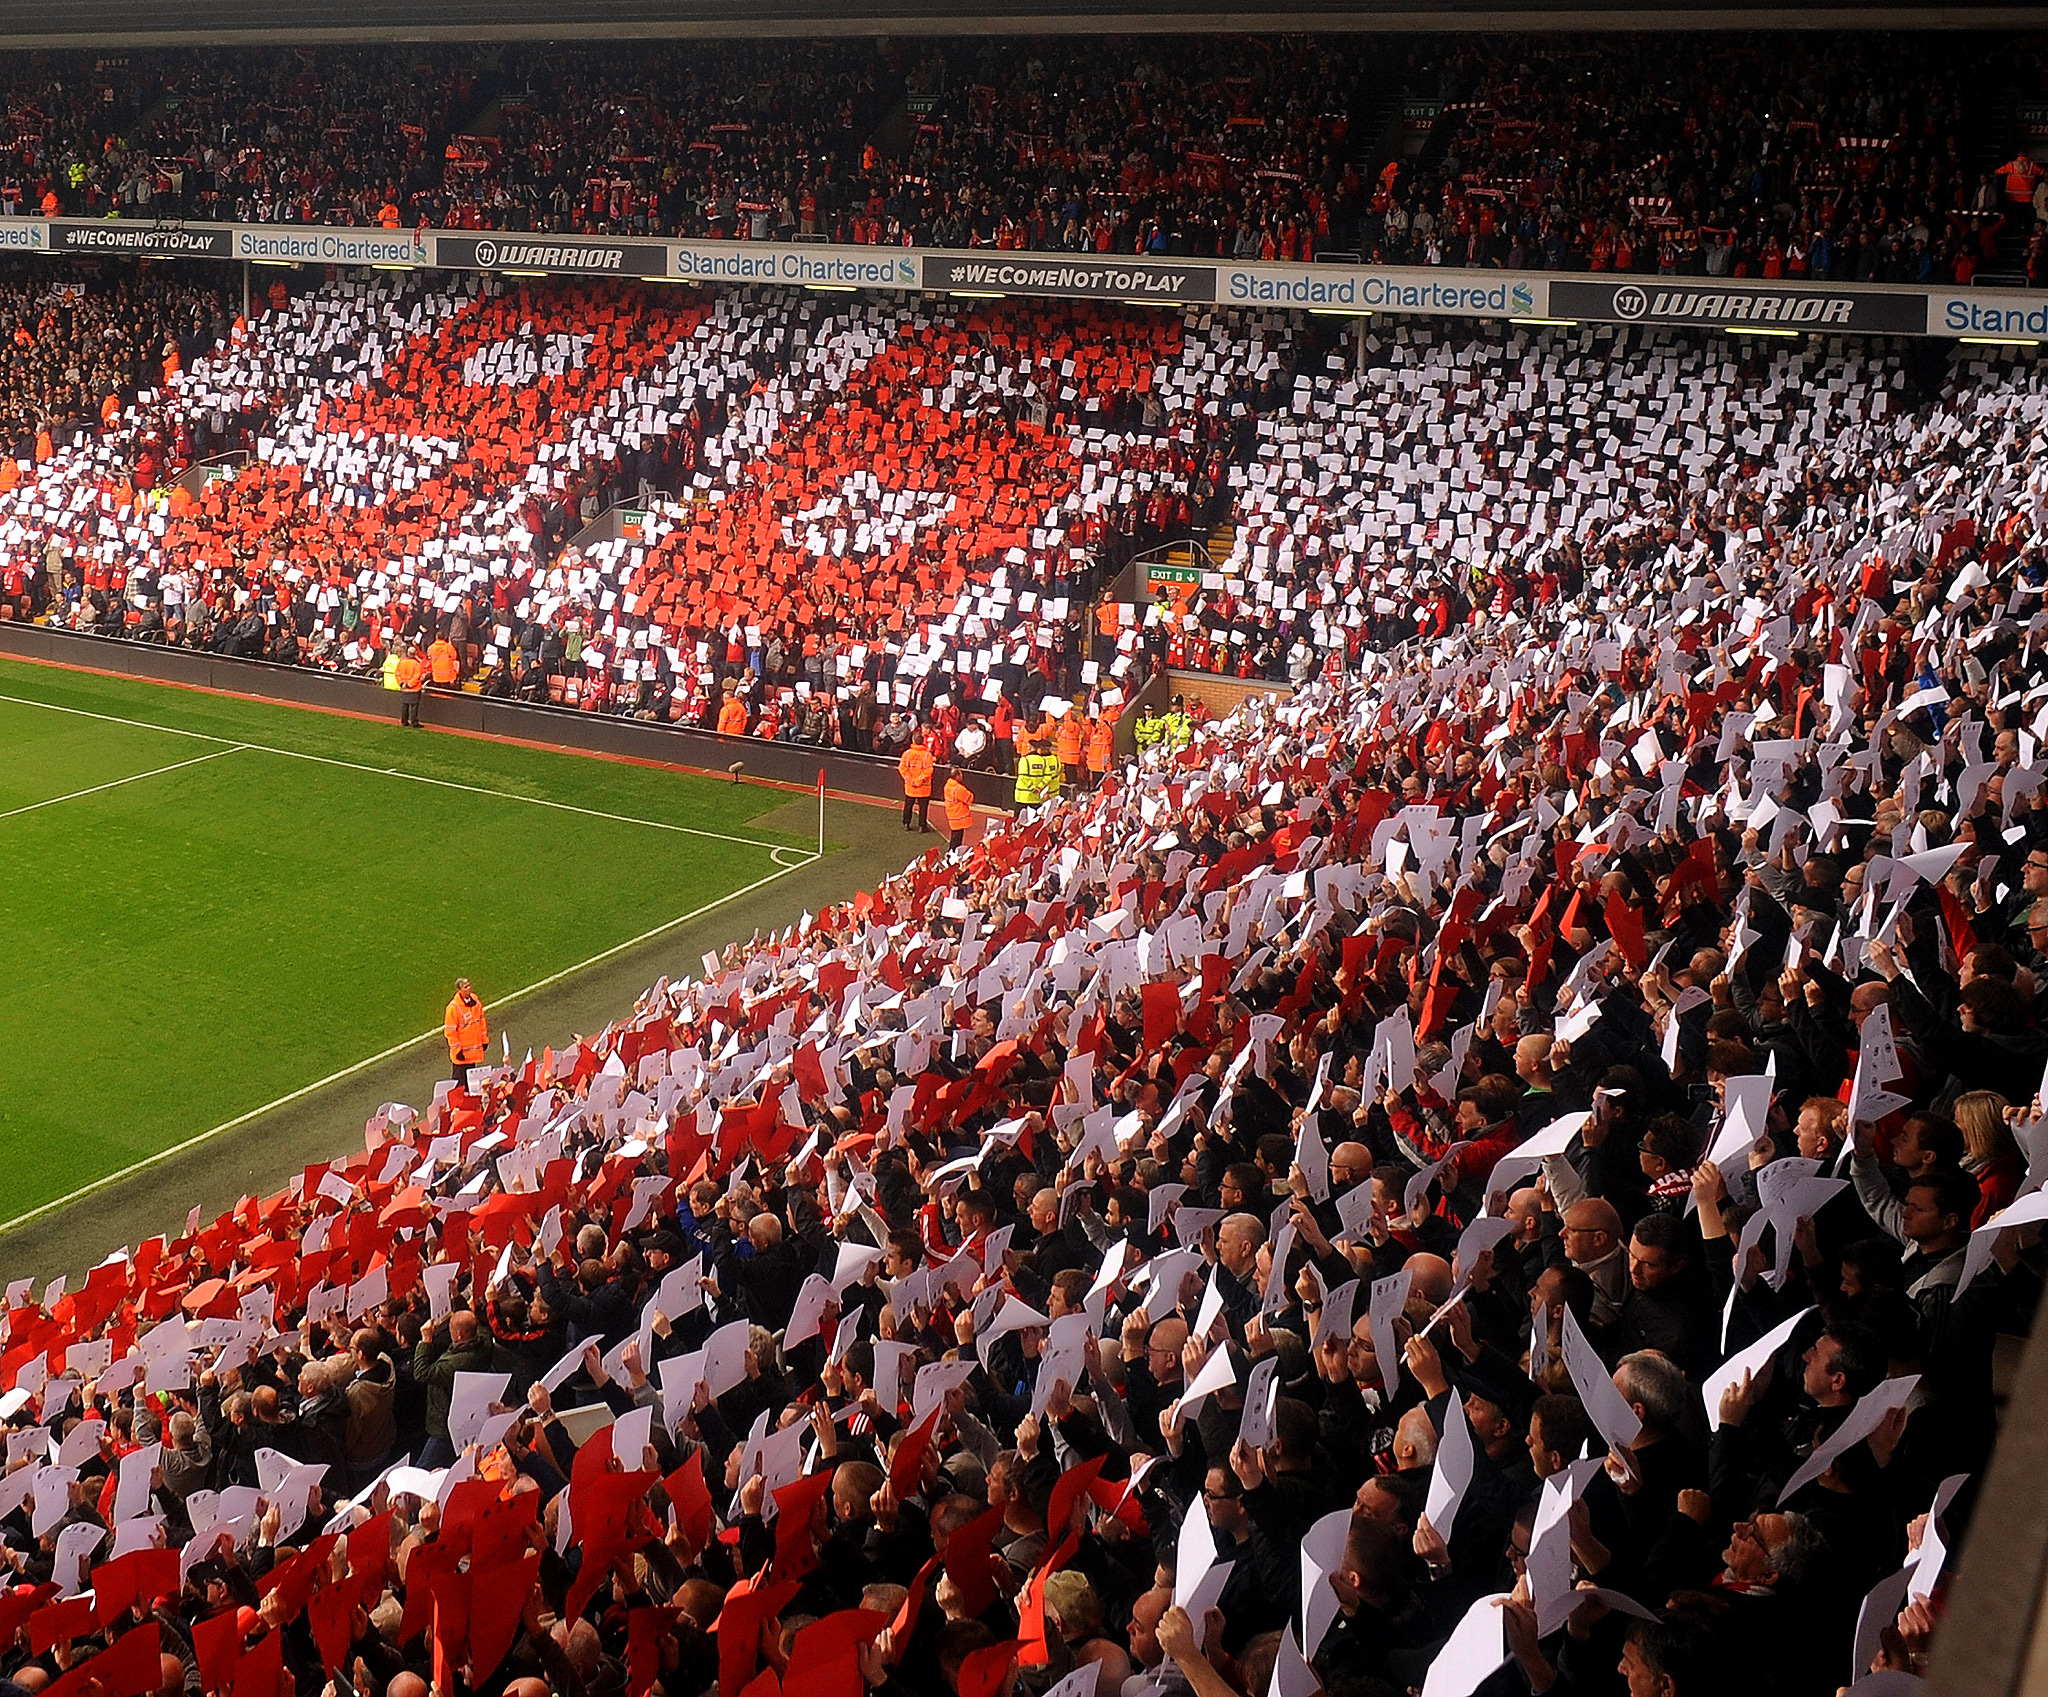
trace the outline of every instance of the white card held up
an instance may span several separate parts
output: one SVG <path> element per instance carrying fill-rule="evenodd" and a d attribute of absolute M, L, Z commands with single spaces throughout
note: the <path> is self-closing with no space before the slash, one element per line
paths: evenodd
<path fill-rule="evenodd" d="M 1233 1560 L 1214 1563 L 1195 1587 L 1186 1608 L 1194 1627 L 1197 1649 L 1207 1650 L 1208 1616 L 1218 1603 L 1235 1564 Z"/>
<path fill-rule="evenodd" d="M 1176 1406 L 1178 1412 L 1185 1416 L 1190 1414 L 1211 1394 L 1235 1383 L 1235 1373 L 1228 1346 L 1222 1345 L 1212 1350 L 1193 1380 L 1189 1382 Z"/>
<path fill-rule="evenodd" d="M 1244 1404 L 1240 1422 L 1239 1440 L 1251 1449 L 1264 1449 L 1274 1442 L 1274 1422 L 1279 1390 L 1279 1358 L 1272 1354 L 1256 1362 L 1249 1374 L 1244 1394 Z"/>
<path fill-rule="evenodd" d="M 1047 1690 L 1044 1697 L 1097 1697 L 1097 1690 L 1102 1664 L 1098 1662 L 1087 1662 L 1076 1668 Z"/>
<path fill-rule="evenodd" d="M 752 1471 L 760 1472 L 766 1486 L 763 1519 L 775 1519 L 774 1493 L 802 1477 L 804 1470 L 803 1449 L 810 1436 L 808 1421 L 801 1421 L 789 1427 L 763 1435 Z M 747 1464 L 743 1462 L 742 1479 L 751 1476 Z"/>
<path fill-rule="evenodd" d="M 492 1404 L 502 1401 L 509 1386 L 510 1373 L 486 1373 L 458 1371 L 451 1395 L 448 1422 L 451 1443 L 459 1451 L 480 1438 L 482 1429 L 492 1412 Z"/>
<path fill-rule="evenodd" d="M 1122 1276 L 1131 1247 L 1126 1239 L 1120 1236 L 1111 1242 L 1105 1252 L 1089 1291 L 1089 1296 L 1108 1291 Z"/>
<path fill-rule="evenodd" d="M 1465 1415 L 1462 1398 L 1454 1388 L 1446 1402 L 1443 1430 L 1432 1470 L 1425 1511 L 1436 1534 L 1448 1544 L 1452 1534 L 1456 1517 L 1474 1474 L 1475 1448 L 1469 1419 Z"/>
<path fill-rule="evenodd" d="M 988 1349 L 1009 1333 L 1031 1329 L 1043 1330 L 1051 1324 L 1048 1317 L 1013 1295 L 1004 1293 L 1000 1310 L 976 1339 L 977 1352 L 985 1365 Z"/>
<path fill-rule="evenodd" d="M 1780 1507 L 1799 1490 L 1828 1470 L 1839 1456 L 1867 1439 L 1893 1410 L 1904 1407 L 1916 1388 L 1921 1375 L 1912 1374 L 1886 1379 L 1860 1399 L 1835 1431 L 1819 1444 L 1787 1481 L 1776 1499 Z"/>
<path fill-rule="evenodd" d="M 1327 1201 L 1330 1193 L 1330 1168 L 1328 1151 L 1316 1126 L 1314 1114 L 1304 1113 L 1296 1145 L 1295 1160 L 1308 1184 L 1310 1196 L 1317 1201 Z"/>
<path fill-rule="evenodd" d="M 1859 1055 L 1867 1059 L 1874 1079 L 1881 1084 L 1889 1084 L 1901 1078 L 1903 1074 L 1889 1005 L 1879 1004 L 1867 1013 L 1858 1032 Z"/>
<path fill-rule="evenodd" d="M 1562 1352 L 1570 1378 L 1595 1427 L 1611 1449 L 1631 1449 L 1641 1434 L 1643 1422 L 1613 1383 L 1613 1379 L 1582 1330 L 1575 1316 L 1567 1305 L 1562 1318 Z"/>
<path fill-rule="evenodd" d="M 856 1307 L 840 1319 L 827 1358 L 828 1365 L 837 1366 L 842 1362 L 849 1347 L 857 1340 L 865 1311 Z"/>
<path fill-rule="evenodd" d="M 138 1549 L 164 1548 L 165 1517 L 154 1512 L 129 1520 L 115 1522 L 114 1543 L 107 1557 L 111 1561 Z"/>
<path fill-rule="evenodd" d="M 1383 1390 L 1391 1396 L 1397 1386 L 1402 1360 L 1394 1323 L 1404 1310 L 1413 1277 L 1412 1269 L 1404 1268 L 1389 1277 L 1374 1281 L 1370 1289 L 1368 1312 L 1370 1332 L 1376 1355 Z"/>
<path fill-rule="evenodd" d="M 634 1471 L 640 1467 L 644 1451 L 651 1441 L 651 1431 L 654 1409 L 651 1404 L 638 1406 L 614 1418 L 611 1441 L 613 1453 L 625 1470 Z"/>
<path fill-rule="evenodd" d="M 1271 1272 L 1263 1288 L 1260 1312 L 1262 1316 L 1269 1317 L 1285 1308 L 1291 1296 L 1291 1281 L 1286 1272 L 1297 1231 L 1295 1223 L 1290 1219 L 1283 1222 L 1273 1233 L 1271 1249 Z"/>
<path fill-rule="evenodd" d="M 92 1555 L 107 1535 L 104 1528 L 88 1521 L 65 1526 L 58 1534 L 52 1576 L 57 1585 L 59 1598 L 68 1598 L 79 1593 L 86 1586 L 86 1569 Z"/>
<path fill-rule="evenodd" d="M 1174 1594 L 1175 1605 L 1187 1610 L 1202 1583 L 1216 1563 L 1218 1553 L 1205 1503 L 1195 1503 L 1183 1518 L 1178 1538 Z"/>
<path fill-rule="evenodd" d="M 1300 1549 L 1302 1612 L 1304 1654 L 1313 1659 L 1341 1604 L 1329 1579 L 1341 1562 L 1353 1516 L 1349 1506 L 1319 1518 L 1303 1537 Z"/>
<path fill-rule="evenodd" d="M 893 1414 L 902 1400 L 902 1375 L 904 1367 L 916 1356 L 915 1346 L 893 1340 L 877 1339 L 874 1343 L 874 1377 L 873 1386 L 878 1404 L 884 1410 Z"/>
<path fill-rule="evenodd" d="M 436 1263 L 421 1268 L 421 1279 L 428 1293 L 430 1305 L 430 1320 L 446 1319 L 452 1312 L 452 1295 L 454 1285 L 462 1269 L 453 1263 Z"/>
<path fill-rule="evenodd" d="M 1296 1643 L 1291 1623 L 1284 1622 L 1266 1697 L 1316 1697 L 1322 1690 L 1320 1679 L 1303 1657 Z"/>
<path fill-rule="evenodd" d="M 1189 1189 L 1185 1183 L 1173 1182 L 1154 1185 L 1147 1193 L 1147 1236 L 1156 1235 L 1165 1223 L 1170 1210 Z"/>
<path fill-rule="evenodd" d="M 839 1292 L 864 1278 L 870 1268 L 882 1261 L 884 1251 L 849 1241 L 839 1243 L 831 1284 L 834 1291 Z"/>
<path fill-rule="evenodd" d="M 693 1410 L 696 1393 L 703 1383 L 703 1352 L 699 1350 L 660 1360 L 657 1365 L 663 1416 L 672 1434 Z"/>
<path fill-rule="evenodd" d="M 1740 1383 L 1745 1373 L 1755 1376 L 1777 1353 L 1813 1310 L 1811 1305 L 1788 1318 L 1764 1335 L 1730 1357 L 1706 1376 L 1701 1385 L 1710 1430 L 1718 1430 L 1720 1423 L 1720 1402 L 1727 1389 Z"/>
<path fill-rule="evenodd" d="M 1915 1567 L 1915 1558 L 1909 1557 L 1907 1565 L 1877 1582 L 1866 1594 L 1860 1605 L 1853 1640 L 1851 1659 L 1852 1674 L 1868 1669 L 1880 1650 L 1883 1632 L 1892 1626 L 1906 1602 Z"/>
<path fill-rule="evenodd" d="M 29 1489 L 32 1535 L 40 1539 L 54 1528 L 70 1508 L 69 1491 L 77 1476 L 76 1469 L 54 1466 L 30 1466 L 17 1471 L 32 1474 L 32 1483 Z"/>
<path fill-rule="evenodd" d="M 1572 1614 L 1572 1571 L 1568 1514 L 1581 1489 L 1602 1470 L 1602 1462 L 1588 1458 L 1574 1461 L 1543 1482 L 1525 1566 L 1531 1600 L 1536 1611 L 1538 1632 L 1544 1636 L 1562 1627 Z"/>
<path fill-rule="evenodd" d="M 1375 1034 L 1375 1047 L 1386 1051 L 1388 1088 L 1398 1094 L 1412 1088 L 1415 1075 L 1415 1049 L 1413 1024 L 1404 1006 L 1377 1026 Z"/>
<path fill-rule="evenodd" d="M 1150 1319 L 1156 1322 L 1174 1309 L 1180 1303 L 1183 1282 L 1189 1274 L 1199 1273 L 1203 1265 L 1203 1258 L 1198 1251 L 1176 1250 L 1155 1257 L 1149 1264 L 1150 1281 L 1147 1287 L 1144 1309 Z"/>
<path fill-rule="evenodd" d="M 1901 864 L 1910 869 L 1915 878 L 1931 884 L 1938 884 L 1972 845 L 1968 841 L 1906 855 L 1901 858 Z"/>
<path fill-rule="evenodd" d="M 1502 1239 L 1514 1233 L 1517 1228 L 1514 1220 L 1483 1215 L 1473 1219 L 1462 1232 L 1455 1252 L 1454 1274 L 1460 1281 L 1468 1281 L 1480 1256 L 1496 1247 Z"/>
<path fill-rule="evenodd" d="M 1742 1170 L 1738 1158 L 1745 1154 L 1767 1127 L 1770 1103 L 1775 1081 L 1766 1074 L 1727 1077 L 1723 1085 L 1724 1115 L 1707 1157 L 1724 1170 Z"/>
<path fill-rule="evenodd" d="M 104 1423 L 96 1418 L 82 1420 L 55 1446 L 51 1458 L 59 1467 L 79 1468 L 100 1454 L 101 1438 L 106 1429 Z"/>
<path fill-rule="evenodd" d="M 977 1363 L 971 1360 L 943 1360 L 925 1364 L 918 1369 L 913 1385 L 911 1425 L 915 1425 L 942 1403 L 947 1392 L 967 1379 L 976 1369 Z"/>
<path fill-rule="evenodd" d="M 713 1331 L 705 1341 L 703 1377 L 706 1389 L 714 1400 L 741 1383 L 746 1377 L 745 1357 L 749 1346 L 750 1323 L 737 1319 Z"/>
<path fill-rule="evenodd" d="M 1031 1398 L 1030 1413 L 1041 1418 L 1056 1386 L 1064 1381 L 1070 1391 L 1079 1390 L 1085 1381 L 1086 1372 L 1084 1359 L 1085 1337 L 1070 1334 L 1055 1340 L 1049 1340 L 1042 1352 Z M 1081 1320 L 1085 1328 L 1085 1316 L 1069 1316 Z"/>
<path fill-rule="evenodd" d="M 1493 1594 L 1477 1598 L 1430 1663 L 1422 1689 L 1422 1697 L 1468 1697 L 1508 1659 L 1504 1612 L 1499 1605 L 1506 1600 L 1505 1594 Z"/>
<path fill-rule="evenodd" d="M 122 1457 L 119 1464 L 114 1516 L 117 1522 L 127 1521 L 149 1512 L 151 1497 L 150 1477 L 161 1459 L 161 1445 L 153 1443 L 141 1446 Z"/>
<path fill-rule="evenodd" d="M 1565 1154 L 1572 1140 L 1591 1120 L 1591 1113 L 1582 1111 L 1555 1119 L 1499 1159 L 1488 1178 L 1489 1213 L 1493 1212 L 1491 1198 L 1509 1192 L 1519 1177 L 1539 1172 L 1545 1159 Z"/>
<path fill-rule="evenodd" d="M 1967 1242 L 1963 1269 L 1953 1294 L 1958 1298 L 1991 1263 L 1994 1248 L 2001 1233 L 2048 1219 L 2048 1190 L 2038 1190 L 2020 1198 L 1972 1232 Z"/>
<path fill-rule="evenodd" d="M 346 1317 L 352 1321 L 360 1319 L 388 1299 L 388 1273 L 385 1267 L 379 1266 L 349 1287 Z"/>
<path fill-rule="evenodd" d="M 1949 1475 L 1942 1481 L 1929 1508 L 1919 1550 L 1911 1562 L 1912 1574 L 1909 1590 L 1913 1598 L 1925 1598 L 1931 1596 L 1939 1580 L 1949 1554 L 1944 1523 L 1946 1511 L 1970 1476 L 1967 1472 Z"/>
<path fill-rule="evenodd" d="M 785 1349 L 792 1349 L 815 1338 L 818 1334 L 825 1309 L 835 1298 L 830 1280 L 813 1272 L 806 1278 L 797 1295 L 783 1338 Z"/>
<path fill-rule="evenodd" d="M 551 1393 L 557 1391 L 584 1364 L 585 1346 L 579 1343 L 571 1349 L 541 1376 L 539 1383 Z"/>
<path fill-rule="evenodd" d="M 1375 1210 L 1371 1184 L 1367 1182 L 1354 1185 L 1336 1196 L 1335 1205 L 1342 1229 L 1338 1236 L 1355 1244 L 1365 1242 L 1370 1234 Z"/>
<path fill-rule="evenodd" d="M 653 1299 L 653 1307 L 672 1323 L 703 1305 L 703 1293 L 699 1282 L 703 1274 L 703 1257 L 700 1253 L 681 1266 L 670 1269 L 664 1276 Z"/>
<path fill-rule="evenodd" d="M 1359 1281 L 1351 1280 L 1323 1294 L 1322 1307 L 1311 1343 L 1319 1344 L 1327 1337 L 1343 1338 L 1349 1336 L 1354 1327 L 1356 1300 L 1359 1290 Z"/>

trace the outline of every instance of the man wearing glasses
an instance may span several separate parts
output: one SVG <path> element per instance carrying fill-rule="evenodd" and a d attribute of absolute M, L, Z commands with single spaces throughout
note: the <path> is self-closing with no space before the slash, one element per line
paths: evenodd
<path fill-rule="evenodd" d="M 2048 898 L 2048 843 L 2028 843 L 2020 868 L 2018 888 L 2006 890 L 1995 906 L 1990 905 L 1991 889 L 1980 889 L 1977 895 L 1976 910 L 1994 925 L 2006 927 L 2000 940 L 2008 940 L 2015 953 L 2025 955 L 2022 947 L 2035 904 Z M 2011 860 L 2003 858 L 1994 885 L 2003 883 L 2010 875 Z"/>
<path fill-rule="evenodd" d="M 2048 973 L 2048 893 L 2029 899 L 2024 909 L 2021 924 L 2023 938 L 2019 939 L 2013 951 L 2017 961 L 2034 975 L 2038 994 Z M 2037 881 L 2048 882 L 2048 855 L 2035 850 L 2027 859 L 2025 876 L 2029 888 Z"/>
<path fill-rule="evenodd" d="M 2030 843 L 2021 862 L 2018 888 L 2007 890 L 1993 906 L 1990 889 L 1980 888 L 1976 894 L 1976 909 L 1984 922 L 1979 927 L 1979 937 L 2004 942 L 2024 965 L 2030 956 L 2042 953 L 2042 940 L 2036 933 L 2039 904 L 2048 899 L 2048 844 Z M 2010 876 L 2011 860 L 2004 859 L 1994 886 Z"/>

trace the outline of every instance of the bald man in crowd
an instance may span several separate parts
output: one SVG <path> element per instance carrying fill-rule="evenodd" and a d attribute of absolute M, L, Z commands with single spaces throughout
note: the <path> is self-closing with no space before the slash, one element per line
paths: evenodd
<path fill-rule="evenodd" d="M 1591 1279 L 1595 1292 L 1590 1315 L 1592 1325 L 1604 1328 L 1619 1322 L 1628 1285 L 1628 1268 L 1624 1248 L 1626 1236 L 1619 1210 L 1604 1198 L 1591 1197 L 1578 1200 L 1561 1214 L 1545 1213 L 1545 1264 L 1555 1265 L 1564 1260 Z"/>

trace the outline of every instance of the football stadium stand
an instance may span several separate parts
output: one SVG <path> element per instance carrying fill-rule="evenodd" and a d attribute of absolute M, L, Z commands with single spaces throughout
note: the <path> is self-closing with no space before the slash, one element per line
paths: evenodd
<path fill-rule="evenodd" d="M 2032 224 L 2033 180 L 2007 185 L 1994 161 L 2008 157 L 1976 103 L 1984 56 L 1911 35 L 1811 42 L 1781 54 L 1747 36 L 1696 40 L 1683 55 L 1639 39 L 1615 43 L 1478 39 L 1434 54 L 1440 62 L 1415 75 L 1445 102 L 1413 176 L 1377 202 L 1362 245 L 1390 261 L 1794 278 L 1970 282 L 1978 267 L 1999 255 L 2007 228 Z"/>
<path fill-rule="evenodd" d="M 2040 92 L 2039 43 L 2001 42 L 1990 73 L 1984 37 L 1875 36 L 1846 49 L 1835 35 L 1774 37 L 1342 36 L 648 44 L 625 56 L 602 46 L 253 49 L 27 57 L 7 73 L 8 129 L 0 207 L 63 216 L 513 230 L 1301 260 L 1329 251 L 1432 265 L 1969 283 L 1981 269 L 2018 270 L 2034 234 L 2043 175 L 2024 149 L 2019 105 Z"/>
<path fill-rule="evenodd" d="M 1614 325 L 1331 319 L 1269 310 L 420 273 L 305 274 L 239 309 L 236 280 L 200 264 L 0 276 L 3 612 L 80 631 L 372 676 L 430 644 L 450 686 L 846 749 L 1018 766 L 1016 815 L 798 923 L 658 981 L 603 1029 L 374 1109 L 361 1149 L 60 1281 L 8 1285 L 1 1345 L 0 1676 L 44 1697 L 649 1697 L 1286 1697 L 1911 1692 L 1957 1652 L 1944 1628 L 1967 1528 L 2002 1512 L 1993 1446 L 2041 1287 L 2048 1059 L 2048 391 L 2034 347 Z M 1370 158 L 1353 46 L 1172 44 L 718 48 L 702 62 L 397 51 L 326 87 L 325 56 L 166 56 L 107 72 L 122 134 L 200 150 L 174 195 L 245 215 L 457 216 L 602 227 L 978 240 L 1309 255 L 1342 229 L 1435 244 L 1442 262 L 1790 268 L 1869 279 L 1993 252 L 2020 199 L 1982 208 L 1962 60 L 1814 42 L 1784 59 L 1733 48 L 1657 69 L 1631 43 L 1404 50 L 1369 75 L 1439 90 L 1420 152 Z M 16 135 L 26 179 L 71 153 L 83 204 L 161 173 L 75 89 Z"/>

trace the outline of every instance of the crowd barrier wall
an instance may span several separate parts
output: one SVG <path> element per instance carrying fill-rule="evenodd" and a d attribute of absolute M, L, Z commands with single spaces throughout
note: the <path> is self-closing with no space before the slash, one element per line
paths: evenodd
<path fill-rule="evenodd" d="M 831 791 L 894 800 L 902 795 L 894 759 L 812 747 L 458 693 L 427 692 L 423 713 L 425 724 L 553 747 L 690 767 L 721 776 L 738 760 L 746 777 L 814 789 L 821 767 Z M 21 622 L 0 621 L 0 654 L 279 702 L 396 719 L 396 697 L 374 680 L 311 669 L 101 637 Z M 983 805 L 1007 807 L 1013 799 L 1013 784 L 998 773 L 968 772 L 965 778 Z"/>
<path fill-rule="evenodd" d="M 1242 679 L 1229 675 L 1187 670 L 1173 669 L 1166 673 L 1168 695 L 1180 695 L 1188 703 L 1199 701 L 1213 718 L 1225 718 L 1254 696 L 1277 697 L 1284 701 L 1294 694 L 1292 683 L 1262 679 Z"/>
<path fill-rule="evenodd" d="M 2048 291 L 1717 278 L 1515 272 L 1444 267 L 1242 263 L 1168 257 L 945 250 L 744 241 L 699 241 L 491 232 L 0 217 L 0 252 L 143 258 L 199 258 L 275 264 L 473 271 L 505 276 L 606 276 L 701 284 L 782 284 L 828 291 L 942 292 L 970 298 L 1011 296 L 1290 308 L 1337 315 L 1400 314 L 1467 319 L 1693 326 L 1759 334 L 1858 333 L 2029 341 L 2048 339 Z"/>

